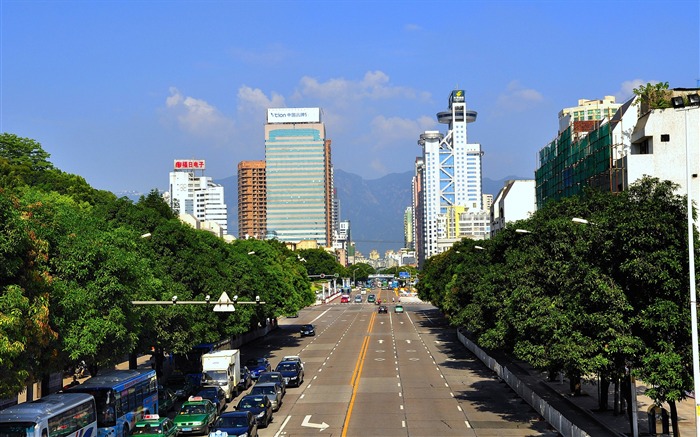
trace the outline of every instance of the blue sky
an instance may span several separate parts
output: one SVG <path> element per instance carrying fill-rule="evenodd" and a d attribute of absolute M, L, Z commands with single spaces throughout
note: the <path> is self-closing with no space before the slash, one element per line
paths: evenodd
<path fill-rule="evenodd" d="M 533 177 L 537 152 L 557 135 L 557 111 L 575 105 L 580 98 L 597 99 L 609 94 L 624 102 L 638 84 L 667 80 L 671 87 L 695 87 L 700 76 L 700 3 L 696 0 L 636 1 L 213 1 L 22 1 L 0 0 L 0 130 L 39 141 L 59 169 L 83 176 L 93 187 L 115 191 L 165 189 L 174 158 L 206 159 L 207 175 L 219 179 L 235 175 L 239 160 L 264 159 L 264 125 L 267 107 L 321 107 L 332 147 L 334 167 L 372 179 L 391 173 L 412 171 L 415 158 L 421 151 L 416 142 L 422 131 L 446 128 L 436 122 L 435 113 L 445 110 L 451 89 L 465 89 L 468 107 L 479 112 L 477 121 L 469 126 L 469 142 L 482 144 L 484 178 L 499 179 L 510 176 Z"/>

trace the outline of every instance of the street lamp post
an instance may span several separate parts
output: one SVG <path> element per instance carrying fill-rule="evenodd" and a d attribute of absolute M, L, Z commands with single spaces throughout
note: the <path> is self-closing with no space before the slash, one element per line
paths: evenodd
<path fill-rule="evenodd" d="M 700 358 L 698 336 L 697 306 L 695 268 L 694 249 L 694 225 L 692 215 L 692 198 L 691 193 L 692 173 L 690 167 L 690 151 L 691 149 L 688 138 L 688 112 L 692 109 L 697 109 L 700 102 L 698 94 L 688 95 L 690 105 L 686 106 L 682 96 L 672 98 L 672 104 L 674 108 L 683 110 L 685 119 L 685 143 L 686 163 L 687 207 L 688 249 L 691 323 L 691 332 L 695 409 L 696 436 L 700 437 Z"/>

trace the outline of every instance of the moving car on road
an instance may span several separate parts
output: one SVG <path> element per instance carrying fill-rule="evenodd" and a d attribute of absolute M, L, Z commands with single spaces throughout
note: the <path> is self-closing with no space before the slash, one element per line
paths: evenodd
<path fill-rule="evenodd" d="M 369 294 L 367 297 L 367 302 L 370 303 L 374 303 L 376 300 L 376 296 L 373 294 Z"/>
<path fill-rule="evenodd" d="M 238 386 L 238 392 L 241 393 L 248 389 L 253 384 L 251 373 L 249 369 L 245 366 L 242 366 L 240 370 L 240 376 Z"/>
<path fill-rule="evenodd" d="M 175 417 L 174 422 L 181 434 L 202 434 L 207 435 L 214 423 L 218 415 L 216 407 L 211 401 L 200 397 L 191 397 L 189 400 L 183 403 L 178 413 Z"/>
<path fill-rule="evenodd" d="M 236 411 L 250 411 L 255 417 L 258 424 L 263 427 L 267 427 L 272 420 L 273 414 L 273 410 L 272 405 L 268 397 L 264 395 L 246 395 L 241 399 L 236 407 L 235 406 Z"/>
<path fill-rule="evenodd" d="M 252 358 L 246 362 L 245 366 L 249 369 L 251 373 L 251 378 L 256 381 L 261 373 L 266 372 L 271 370 L 271 366 L 267 358 Z"/>
<path fill-rule="evenodd" d="M 288 385 L 299 387 L 303 383 L 304 377 L 304 370 L 299 361 L 281 361 L 277 366 L 275 370 L 281 374 Z"/>
<path fill-rule="evenodd" d="M 137 422 L 136 423 L 132 432 L 131 435 L 137 435 L 141 437 L 175 437 L 179 434 L 179 430 L 170 418 L 152 414 L 143 415 L 143 419 Z"/>
<path fill-rule="evenodd" d="M 345 295 L 341 296 L 340 302 L 343 303 L 348 303 L 349 301 L 349 296 Z"/>
<path fill-rule="evenodd" d="M 384 313 L 384 314 L 388 313 L 388 310 L 386 306 L 384 305 L 380 305 L 378 308 L 378 313 L 380 314 Z"/>
<path fill-rule="evenodd" d="M 404 309 L 402 305 L 395 305 L 394 309 L 394 313 L 399 314 L 404 313 Z"/>
<path fill-rule="evenodd" d="M 236 436 L 257 437 L 258 435 L 258 424 L 254 414 L 250 411 L 234 411 L 224 413 L 217 419 L 211 432 L 210 433 L 210 437 Z"/>
<path fill-rule="evenodd" d="M 362 296 L 359 294 L 355 296 L 355 298 L 354 302 L 357 303 L 362 303 L 363 301 Z"/>
<path fill-rule="evenodd" d="M 314 325 L 310 324 L 303 324 L 300 329 L 300 333 L 301 337 L 308 336 L 315 336 L 315 330 Z"/>
<path fill-rule="evenodd" d="M 256 384 L 267 383 L 271 382 L 279 384 L 282 390 L 282 397 L 284 397 L 286 393 L 286 387 L 287 385 L 283 374 L 278 371 L 271 371 L 262 373 L 261 373 L 258 379 Z"/>
<path fill-rule="evenodd" d="M 278 411 L 282 404 L 282 390 L 280 385 L 276 383 L 258 383 L 251 389 L 250 394 L 253 395 L 264 395 L 269 398 L 273 408 L 273 411 Z"/>
<path fill-rule="evenodd" d="M 217 413 L 221 413 L 225 409 L 226 405 L 226 394 L 222 388 L 218 386 L 203 386 L 200 390 L 195 396 L 210 400 L 217 408 Z"/>

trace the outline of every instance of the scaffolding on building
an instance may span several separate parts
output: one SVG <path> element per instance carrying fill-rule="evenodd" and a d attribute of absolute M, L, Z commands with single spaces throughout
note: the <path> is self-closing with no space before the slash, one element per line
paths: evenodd
<path fill-rule="evenodd" d="M 622 189 L 623 166 L 624 160 L 613 156 L 613 148 L 617 149 L 621 145 L 613 144 L 610 123 L 598 121 L 574 121 L 553 141 L 538 152 L 538 166 L 535 172 L 537 209 L 542 208 L 547 202 L 577 195 L 581 193 L 586 186 L 605 191 L 618 192 Z"/>

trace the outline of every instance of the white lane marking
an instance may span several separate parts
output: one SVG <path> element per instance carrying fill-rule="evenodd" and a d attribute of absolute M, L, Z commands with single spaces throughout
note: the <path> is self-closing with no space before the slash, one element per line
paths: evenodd
<path fill-rule="evenodd" d="M 312 323 L 316 321 L 323 316 L 329 311 L 330 311 L 330 308 L 329 308 L 314 319 L 310 322 Z"/>
<path fill-rule="evenodd" d="M 458 411 L 462 412 L 463 411 L 461 407 L 461 406 L 458 405 L 458 407 L 457 405 Z"/>
<path fill-rule="evenodd" d="M 406 424 L 405 420 L 402 420 L 402 427 L 405 428 L 406 426 Z"/>
<path fill-rule="evenodd" d="M 454 397 L 454 395 L 451 391 L 450 393 L 450 396 L 453 397 Z"/>
<path fill-rule="evenodd" d="M 404 405 L 402 405 L 404 404 L 400 405 L 400 410 L 404 410 Z"/>
<path fill-rule="evenodd" d="M 313 380 L 315 380 L 319 377 L 317 375 L 313 377 Z"/>
<path fill-rule="evenodd" d="M 292 417 L 288 415 L 285 419 L 277 433 L 276 432 L 275 437 L 279 437 L 283 432 L 284 428 L 291 418 Z"/>
<path fill-rule="evenodd" d="M 303 393 L 300 395 L 300 399 L 303 399 L 305 397 L 305 393 Z"/>
<path fill-rule="evenodd" d="M 472 429 L 471 428 L 469 421 L 465 420 L 465 423 L 467 427 L 468 428 Z"/>

